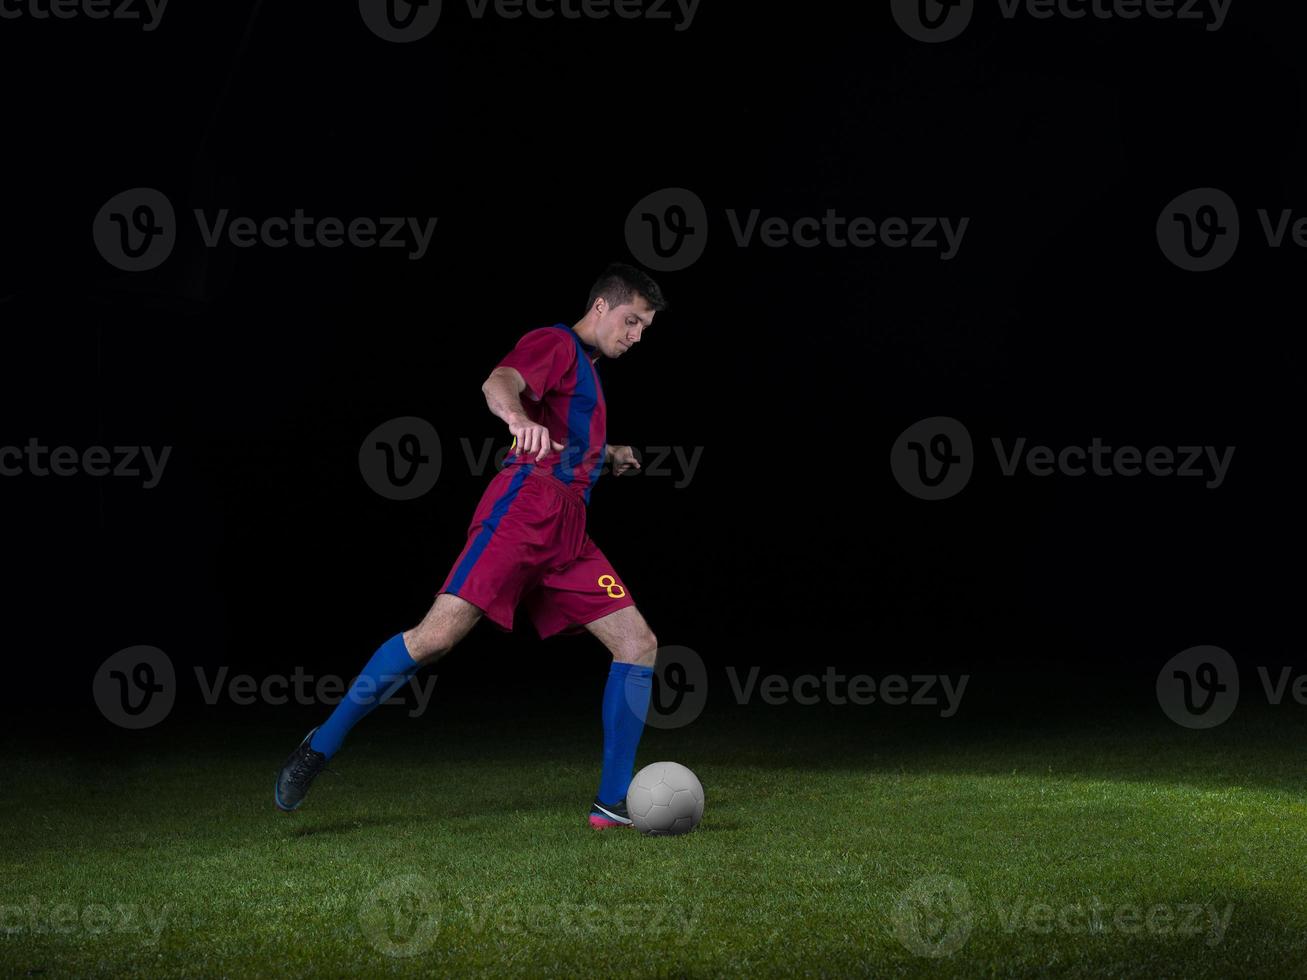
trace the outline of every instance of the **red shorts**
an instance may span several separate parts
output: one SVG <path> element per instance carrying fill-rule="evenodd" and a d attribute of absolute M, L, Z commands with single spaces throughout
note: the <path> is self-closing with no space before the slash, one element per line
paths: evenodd
<path fill-rule="evenodd" d="M 489 483 L 469 525 L 467 542 L 439 592 L 456 595 L 480 608 L 491 621 L 505 630 L 512 630 L 515 610 L 521 601 L 540 636 L 578 632 L 588 623 L 635 603 L 623 583 L 585 530 L 586 508 L 582 499 L 551 476 L 533 471 L 529 465 L 510 465 L 499 472 Z"/>

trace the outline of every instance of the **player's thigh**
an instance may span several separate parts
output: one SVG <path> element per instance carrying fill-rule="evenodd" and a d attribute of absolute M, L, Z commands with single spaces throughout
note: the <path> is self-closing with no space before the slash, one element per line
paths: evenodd
<path fill-rule="evenodd" d="M 434 603 L 419 625 L 404 633 L 404 641 L 411 656 L 419 662 L 444 654 L 465 637 L 483 614 L 478 607 L 456 595 L 442 593 L 436 596 Z"/>
<path fill-rule="evenodd" d="M 652 630 L 636 606 L 632 605 L 620 609 L 585 624 L 585 628 L 605 645 L 617 661 L 649 666 L 653 665 L 657 648 L 657 640 Z"/>

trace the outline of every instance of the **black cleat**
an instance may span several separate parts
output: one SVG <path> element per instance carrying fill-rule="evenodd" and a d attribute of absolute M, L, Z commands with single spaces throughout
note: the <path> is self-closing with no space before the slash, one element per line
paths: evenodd
<path fill-rule="evenodd" d="M 309 732 L 283 765 L 278 775 L 274 793 L 274 800 L 277 808 L 285 812 L 294 811 L 301 804 L 313 781 L 325 769 L 327 758 L 323 753 L 311 749 L 310 742 L 317 728 Z"/>
<path fill-rule="evenodd" d="M 589 816 L 589 825 L 597 829 L 606 829 L 630 826 L 632 822 L 629 816 L 625 798 L 614 804 L 603 804 L 596 795 Z"/>

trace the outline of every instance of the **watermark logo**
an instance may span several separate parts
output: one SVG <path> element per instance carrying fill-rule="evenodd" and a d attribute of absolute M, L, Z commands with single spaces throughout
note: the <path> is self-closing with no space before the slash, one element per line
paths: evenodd
<path fill-rule="evenodd" d="M 658 190 L 644 197 L 631 208 L 625 223 L 625 238 L 631 252 L 641 264 L 654 271 L 681 271 L 700 259 L 706 248 L 708 235 L 708 219 L 707 210 L 701 198 L 689 189 L 676 187 Z"/>
<path fill-rule="evenodd" d="M 998 437 L 991 438 L 999 475 L 1010 479 L 1022 472 L 1032 477 L 1137 477 L 1141 476 L 1201 479 L 1204 489 L 1217 490 L 1226 482 L 1236 446 L 1193 445 L 1140 447 L 1129 445 L 1115 447 L 1094 436 L 1087 445 L 1052 446 L 1033 444 L 1022 435 L 1009 443 Z M 976 460 L 969 431 L 954 418 L 933 416 L 908 426 L 891 447 L 890 468 L 898 483 L 908 494 L 923 500 L 943 500 L 958 494 L 968 483 Z"/>
<path fill-rule="evenodd" d="M 491 933 L 509 937 L 536 935 L 554 940 L 563 935 L 579 941 L 596 941 L 618 936 L 657 939 L 679 945 L 688 941 L 695 932 L 700 912 L 700 905 L 685 906 L 667 902 L 631 902 L 615 896 L 601 903 L 556 902 L 545 904 L 524 904 L 517 898 L 507 902 L 494 897 L 471 902 L 455 912 L 466 919 L 468 928 L 477 937 Z"/>
<path fill-rule="evenodd" d="M 169 0 L 27 0 L 26 5 L 19 0 L 0 0 L 0 20 L 30 19 L 39 21 L 48 19 L 69 20 L 75 19 L 129 21 L 139 22 L 143 32 L 151 32 L 158 28 Z"/>
<path fill-rule="evenodd" d="M 142 904 L 126 903 L 113 904 L 91 903 L 76 905 L 71 903 L 47 904 L 32 894 L 23 904 L 0 903 L 0 936 L 75 935 L 93 938 L 108 934 L 140 934 L 143 946 L 152 947 L 156 945 L 173 912 L 173 906 L 167 902 L 155 911 Z"/>
<path fill-rule="evenodd" d="M 645 723 L 653 728 L 670 729 L 684 727 L 698 718 L 706 705 L 709 685 L 706 665 L 697 652 L 686 646 L 671 645 L 660 647 L 657 652 L 651 691 Z M 628 688 L 628 698 L 636 698 L 637 691 Z"/>
<path fill-rule="evenodd" d="M 1219 646 L 1194 646 L 1172 657 L 1159 671 L 1156 682 L 1157 699 L 1165 714 L 1175 722 L 1187 728 L 1212 728 L 1228 720 L 1237 706 L 1241 693 L 1239 670 L 1235 658 Z M 1299 706 L 1307 706 L 1307 674 L 1295 674 L 1290 666 L 1281 666 L 1273 672 L 1271 668 L 1263 664 L 1256 667 L 1260 690 L 1270 706 L 1280 706 L 1288 697 Z"/>
<path fill-rule="evenodd" d="M 835 249 L 884 247 L 892 249 L 909 248 L 937 252 L 939 260 L 948 261 L 957 256 L 971 219 L 927 216 L 873 218 L 865 215 L 846 216 L 829 207 L 822 215 L 802 215 L 796 218 L 764 214 L 757 207 L 744 212 L 730 207 L 723 212 L 732 242 L 741 249 L 754 247 L 810 249 L 820 247 Z M 696 262 L 705 252 L 708 237 L 709 215 L 702 199 L 690 189 L 667 187 L 644 197 L 631 208 L 625 223 L 625 236 L 629 250 L 642 264 L 657 271 L 681 271 Z"/>
<path fill-rule="evenodd" d="M 358 465 L 364 481 L 373 491 L 389 500 L 411 500 L 422 496 L 434 488 L 443 471 L 442 440 L 433 425 L 418 417 L 401 417 L 384 422 L 366 436 L 358 449 Z M 705 446 L 652 445 L 645 447 L 629 447 L 640 465 L 621 474 L 621 479 L 648 478 L 672 478 L 674 489 L 684 489 L 692 483 L 702 459 Z M 502 471 L 512 447 L 493 437 L 482 438 L 479 447 L 468 437 L 460 437 L 457 441 L 469 476 L 482 477 L 493 467 L 496 472 Z M 606 459 L 600 467 L 600 475 L 614 473 L 613 461 Z M 450 454 L 451 467 L 460 454 Z"/>
<path fill-rule="evenodd" d="M 260 704 L 279 706 L 292 702 L 302 706 L 335 706 L 346 698 L 359 705 L 409 706 L 403 695 L 411 692 L 413 705 L 407 712 L 412 719 L 423 715 L 430 703 L 438 677 L 434 673 L 375 677 L 360 674 L 352 684 L 344 677 L 334 674 L 314 675 L 297 666 L 290 675 L 270 674 L 258 678 L 249 674 L 232 674 L 226 665 L 209 674 L 201 665 L 192 668 L 203 703 L 211 708 L 224 699 L 237 706 Z M 147 729 L 165 720 L 175 704 L 179 686 L 172 661 L 162 650 L 149 646 L 136 646 L 115 653 L 103 663 L 93 679 L 93 696 L 103 716 L 112 723 L 127 729 Z"/>
<path fill-rule="evenodd" d="M 414 706 L 408 710 L 408 717 L 417 718 L 426 712 L 438 678 L 436 674 L 385 675 L 375 678 L 364 673 L 349 684 L 343 676 L 333 674 L 313 675 L 297 666 L 291 675 L 272 674 L 257 678 L 249 674 L 229 675 L 229 667 L 223 666 L 211 677 L 198 665 L 194 671 L 204 704 L 214 706 L 224 697 L 237 706 L 248 706 L 257 703 L 278 706 L 291 702 L 304 706 L 334 706 L 346 698 L 358 705 L 407 706 L 402 694 L 412 692 Z"/>
<path fill-rule="evenodd" d="M 942 706 L 939 717 L 948 718 L 956 714 L 970 677 L 964 673 L 956 679 L 948 675 L 916 674 L 910 676 L 890 674 L 879 679 L 867 674 L 844 675 L 829 665 L 822 675 L 804 674 L 792 679 L 776 673 L 760 678 L 760 668 L 754 665 L 742 679 L 734 667 L 727 667 L 728 679 L 738 704 L 744 705 L 756 694 L 763 703 L 774 706 L 788 704 L 811 705 L 822 703 L 840 706 L 845 704 L 868 705 L 879 703 L 889 706 Z"/>
<path fill-rule="evenodd" d="M 1090 896 L 1083 900 L 1070 902 L 1029 901 L 1021 896 L 1008 904 L 995 897 L 991 903 L 995 917 L 1004 933 L 1028 932 L 1038 935 L 1094 935 L 1117 934 L 1125 936 L 1144 935 L 1185 939 L 1202 937 L 1205 945 L 1213 948 L 1222 941 L 1232 917 L 1234 906 L 1228 902 L 1223 909 L 1210 902 L 1159 902 L 1148 904 L 1130 901 L 1114 903 L 1105 902 L 1097 896 Z"/>
<path fill-rule="evenodd" d="M 1183 727 L 1194 729 L 1212 728 L 1226 721 L 1236 708 L 1239 696 L 1239 676 L 1237 666 L 1232 656 L 1222 648 L 1208 645 L 1191 647 L 1175 655 L 1159 671 L 1156 682 L 1156 693 L 1159 704 L 1170 719 Z"/>
<path fill-rule="evenodd" d="M 359 10 L 363 21 L 370 31 L 382 40 L 394 43 L 409 43 L 420 40 L 430 34 L 438 23 L 442 10 L 442 0 L 359 0 Z"/>
<path fill-rule="evenodd" d="M 429 949 L 439 934 L 441 920 L 438 894 L 432 884 L 420 874 L 410 874 L 389 879 L 369 894 L 360 908 L 358 919 L 363 936 L 374 949 L 386 956 L 401 958 L 416 956 Z"/>
<path fill-rule="evenodd" d="M 164 194 L 152 188 L 139 187 L 117 193 L 101 207 L 93 222 L 92 232 L 94 244 L 102 257 L 111 265 L 125 272 L 143 272 L 157 267 L 169 257 L 175 245 L 177 233 L 177 220 L 171 203 Z"/>
<path fill-rule="evenodd" d="M 142 480 L 142 489 L 153 489 L 160 481 L 173 447 L 164 445 L 158 452 L 152 446 L 91 446 L 84 449 L 68 446 L 48 447 L 32 436 L 24 446 L 0 446 L 0 477 L 67 477 L 83 475 L 99 478 L 107 477 Z"/>
<path fill-rule="evenodd" d="M 946 875 L 932 875 L 918 879 L 902 891 L 896 899 L 891 918 L 894 934 L 907 950 L 918 956 L 937 958 L 951 955 L 966 943 L 974 927 L 974 915 L 971 896 L 964 882 Z"/>
<path fill-rule="evenodd" d="M 1160 250 L 1175 265 L 1188 271 L 1202 272 L 1214 270 L 1226 264 L 1234 254 L 1239 242 L 1240 226 L 1238 209 L 1229 195 L 1215 188 L 1198 188 L 1176 197 L 1163 208 L 1157 220 L 1156 232 Z"/>
<path fill-rule="evenodd" d="M 844 674 L 829 665 L 822 674 L 802 674 L 791 678 L 780 674 L 763 674 L 756 664 L 743 671 L 729 665 L 725 667 L 726 681 L 735 703 L 742 706 L 757 701 L 770 706 L 831 704 L 836 706 L 877 704 L 892 707 L 907 705 L 939 708 L 940 717 L 949 718 L 957 714 L 971 675 L 914 674 L 910 676 L 891 674 L 878 678 L 863 674 Z M 680 728 L 695 721 L 706 706 L 710 684 L 705 662 L 693 649 L 683 646 L 663 646 L 657 652 L 646 723 L 653 728 Z M 644 692 L 634 687 L 627 690 L 633 709 Z"/>
<path fill-rule="evenodd" d="M 970 434 L 962 423 L 950 417 L 939 416 L 920 420 L 903 431 L 893 445 L 890 460 L 891 470 L 898 483 L 910 494 L 924 500 L 943 500 L 958 494 L 969 483 L 974 465 L 974 456 Z"/>
<path fill-rule="evenodd" d="M 1241 244 L 1241 219 L 1238 207 L 1228 194 L 1216 188 L 1199 188 L 1180 195 L 1168 203 L 1159 214 L 1156 231 L 1159 247 L 1165 257 L 1180 269 L 1196 272 L 1209 272 L 1220 268 L 1229 262 Z M 1256 224 L 1266 248 L 1276 250 L 1289 246 L 1307 250 L 1307 216 L 1296 215 L 1292 208 L 1257 208 Z"/>
<path fill-rule="evenodd" d="M 960 35 L 970 23 L 974 12 L 974 0 L 891 0 L 891 10 L 893 18 L 900 28 L 913 39 L 927 43 L 937 43 L 950 40 Z"/>
<path fill-rule="evenodd" d="M 266 217 L 260 220 L 247 216 L 234 216 L 228 207 L 212 211 L 196 208 L 191 211 L 203 247 L 213 249 L 226 243 L 235 248 L 313 248 L 404 249 L 408 261 L 421 261 L 431 245 L 438 217 L 391 216 L 342 218 L 331 216 L 319 217 L 306 214 L 303 208 L 295 208 L 291 215 Z M 93 223 L 93 240 L 102 257 L 114 267 L 127 272 L 143 272 L 157 267 L 171 255 L 177 240 L 178 221 L 169 199 L 153 188 L 136 188 L 116 194 L 100 209 Z"/>
<path fill-rule="evenodd" d="M 1198 23 L 1208 32 L 1220 31 L 1228 14 L 1231 0 L 997 0 L 998 13 L 1003 20 L 1011 21 L 1022 15 L 1034 21 L 1135 20 L 1141 19 Z M 974 0 L 891 0 L 891 11 L 894 20 L 909 37 L 925 43 L 936 43 L 957 38 L 970 23 L 974 10 Z"/>
<path fill-rule="evenodd" d="M 177 685 L 172 662 L 162 650 L 152 646 L 140 645 L 121 650 L 106 659 L 95 674 L 92 685 L 94 699 L 102 715 L 112 723 L 126 729 L 144 729 L 162 722 L 171 711 L 176 699 Z"/>
<path fill-rule="evenodd" d="M 387 499 L 399 501 L 417 499 L 432 489 L 439 477 L 442 464 L 441 441 L 435 429 L 427 420 L 416 417 L 400 417 L 381 424 L 365 437 L 358 451 L 358 464 L 364 480 L 373 491 Z"/>
<path fill-rule="evenodd" d="M 947 875 L 930 875 L 917 880 L 900 893 L 891 912 L 891 928 L 903 947 L 918 957 L 939 958 L 953 955 L 965 945 L 976 926 L 985 921 L 994 923 L 1003 934 L 1030 933 L 1035 935 L 1104 936 L 1110 935 L 1200 939 L 1210 948 L 1222 943 L 1235 911 L 1232 902 L 1221 906 L 1213 902 L 1110 902 L 1092 894 L 1072 901 L 1031 900 L 1028 896 L 1005 897 L 992 894 L 987 903 L 974 898 L 965 883 Z"/>
<path fill-rule="evenodd" d="M 569 21 L 641 20 L 655 23 L 676 20 L 674 32 L 683 32 L 691 27 L 701 0 L 466 0 L 466 12 L 471 20 L 480 21 L 492 16 L 497 20 L 510 22 L 525 19 L 544 21 L 560 20 Z M 365 25 L 381 39 L 397 43 L 410 43 L 430 35 L 440 18 L 441 0 L 360 0 L 360 12 Z"/>

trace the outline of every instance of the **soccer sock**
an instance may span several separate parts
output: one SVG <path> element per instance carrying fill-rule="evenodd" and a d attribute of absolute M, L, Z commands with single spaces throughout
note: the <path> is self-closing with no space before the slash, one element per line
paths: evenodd
<path fill-rule="evenodd" d="M 309 746 L 329 758 L 337 752 L 351 728 L 378 705 L 386 700 L 418 669 L 418 665 L 409 654 L 400 633 L 391 637 L 380 646 L 351 685 L 349 690 L 325 723 L 317 729 Z"/>
<path fill-rule="evenodd" d="M 653 668 L 613 661 L 604 691 L 602 712 L 604 733 L 603 765 L 598 796 L 601 803 L 616 803 L 624 798 L 633 775 L 636 753 L 645 723 L 652 687 Z"/>

